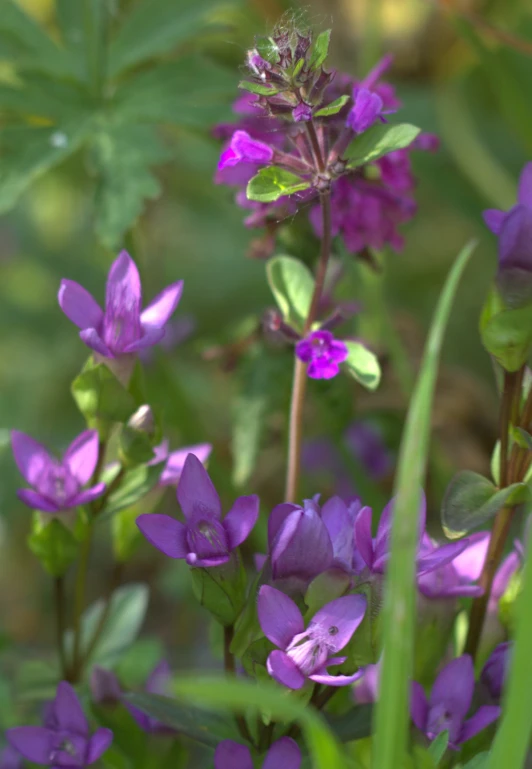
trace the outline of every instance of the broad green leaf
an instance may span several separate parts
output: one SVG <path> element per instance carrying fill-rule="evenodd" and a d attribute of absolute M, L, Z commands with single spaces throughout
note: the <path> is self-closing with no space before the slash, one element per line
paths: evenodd
<path fill-rule="evenodd" d="M 77 405 L 90 427 L 98 427 L 100 422 L 126 422 L 135 409 L 135 401 L 133 397 L 123 386 L 104 363 L 94 365 L 90 359 L 88 364 L 73 382 L 71 388 L 72 394 Z"/>
<path fill-rule="evenodd" d="M 93 141 L 93 158 L 99 178 L 99 183 L 96 198 L 96 231 L 103 244 L 115 250 L 122 244 L 124 234 L 132 225 L 143 210 L 146 200 L 158 197 L 161 191 L 160 183 L 151 171 L 151 166 L 159 163 L 168 158 L 168 151 L 163 147 L 155 129 L 147 125 L 125 124 L 110 126 L 97 134 Z"/>
<path fill-rule="evenodd" d="M 309 69 L 317 69 L 324 63 L 328 55 L 330 41 L 332 30 L 328 29 L 320 33 L 312 44 L 309 61 Z"/>
<path fill-rule="evenodd" d="M 515 372 L 526 362 L 532 346 L 532 306 L 514 309 L 491 312 L 490 306 L 486 305 L 482 314 L 480 326 L 482 342 L 489 353 L 493 355 L 500 364 L 506 371 Z"/>
<path fill-rule="evenodd" d="M 77 559 L 79 552 L 79 543 L 70 530 L 60 520 L 53 518 L 48 522 L 41 513 L 36 512 L 33 519 L 32 530 L 28 540 L 28 546 L 47 572 L 53 576 L 58 577 L 63 576 L 69 567 Z"/>
<path fill-rule="evenodd" d="M 385 582 L 383 618 L 383 666 L 380 684 L 380 697 L 376 706 L 372 760 L 372 769 L 395 769 L 406 753 L 409 712 L 409 683 L 412 678 L 415 622 L 415 555 L 418 542 L 418 515 L 428 456 L 432 405 L 440 352 L 455 293 L 461 276 L 475 245 L 469 243 L 460 254 L 447 279 L 437 306 L 427 342 L 421 368 L 409 409 L 401 445 L 396 486 L 396 501 L 392 525 L 391 554 Z"/>
<path fill-rule="evenodd" d="M 43 660 L 34 658 L 23 660 L 17 668 L 15 673 L 16 679 L 15 679 L 17 698 L 28 700 L 42 701 L 54 698 L 57 687 L 57 684 L 60 673 L 56 664 Z"/>
<path fill-rule="evenodd" d="M 278 93 L 280 89 L 273 86 L 244 80 L 239 82 L 238 86 L 239 88 L 250 92 L 257 95 L 266 96 L 272 96 Z"/>
<path fill-rule="evenodd" d="M 127 69 L 155 56 L 168 53 L 199 31 L 208 19 L 208 13 L 214 4 L 212 0 L 180 0 L 173 2 L 166 0 L 138 0 L 124 21 L 109 49 L 108 73 L 110 77 L 115 77 Z"/>
<path fill-rule="evenodd" d="M 377 356 L 369 350 L 360 342 L 346 340 L 345 343 L 350 354 L 344 363 L 350 374 L 361 384 L 369 390 L 374 390 L 379 386 L 381 375 L 380 367 Z"/>
<path fill-rule="evenodd" d="M 375 161 L 390 152 L 408 147 L 420 133 L 420 129 L 410 124 L 404 124 L 394 125 L 377 123 L 353 140 L 343 156 L 348 160 L 348 168 L 352 169 Z"/>
<path fill-rule="evenodd" d="M 260 56 L 265 60 L 273 64 L 278 63 L 279 61 L 279 49 L 273 38 L 264 36 L 255 40 L 255 47 Z"/>
<path fill-rule="evenodd" d="M 433 740 L 428 749 L 429 752 L 435 761 L 436 766 L 440 762 L 443 757 L 448 746 L 449 738 L 449 733 L 447 730 L 442 732 Z"/>
<path fill-rule="evenodd" d="M 250 180 L 247 186 L 247 199 L 265 203 L 275 201 L 281 197 L 305 190 L 310 187 L 310 182 L 302 180 L 300 177 L 284 169 L 274 166 L 268 166 L 260 170 L 257 175 Z"/>
<path fill-rule="evenodd" d="M 151 491 L 158 483 L 164 465 L 163 461 L 153 465 L 143 465 L 132 469 L 126 472 L 117 488 L 109 494 L 106 500 L 105 505 L 98 517 L 98 520 L 103 520 L 118 512 L 134 505 Z"/>
<path fill-rule="evenodd" d="M 506 505 L 518 504 L 526 500 L 528 496 L 527 486 L 523 483 L 517 483 L 500 490 L 490 481 L 483 476 L 468 470 L 457 473 L 451 481 L 447 489 L 443 502 L 441 515 L 443 528 L 448 537 L 455 538 L 460 537 L 478 527 L 484 525 L 492 518 Z"/>
<path fill-rule="evenodd" d="M 276 301 L 285 321 L 299 330 L 302 330 L 309 312 L 315 285 L 314 279 L 309 269 L 299 260 L 289 256 L 276 256 L 267 263 L 266 269 L 268 282 Z"/>
<path fill-rule="evenodd" d="M 374 706 L 370 704 L 363 704 L 351 709 L 343 715 L 339 716 L 326 716 L 328 726 L 340 742 L 350 742 L 356 740 L 362 739 L 371 735 L 371 724 L 373 708 Z"/>
<path fill-rule="evenodd" d="M 80 123 L 84 117 L 88 121 L 91 117 L 94 106 L 88 93 L 74 83 L 70 83 L 42 73 L 27 73 L 17 85 L 0 84 L 0 111 L 14 114 L 20 119 L 35 121 L 36 118 L 44 118 L 61 124 L 67 122 Z"/>
<path fill-rule="evenodd" d="M 528 432 L 522 428 L 517 427 L 515 428 L 511 428 L 511 432 L 512 436 L 515 441 L 520 447 L 525 449 L 532 450 L 532 435 Z"/>
<path fill-rule="evenodd" d="M 345 95 L 340 97 L 324 107 L 323 107 L 314 113 L 314 117 L 321 117 L 330 116 L 336 114 L 348 103 L 350 99 L 350 95 Z"/>

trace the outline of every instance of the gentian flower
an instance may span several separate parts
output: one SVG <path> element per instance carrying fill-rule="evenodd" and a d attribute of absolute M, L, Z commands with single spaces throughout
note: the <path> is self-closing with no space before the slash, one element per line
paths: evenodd
<path fill-rule="evenodd" d="M 262 765 L 262 769 L 299 769 L 301 762 L 301 750 L 295 741 L 288 737 L 282 737 L 271 745 Z M 253 762 L 249 748 L 229 740 L 225 740 L 217 746 L 214 757 L 214 769 L 253 769 Z"/>
<path fill-rule="evenodd" d="M 85 431 L 76 438 L 65 451 L 62 462 L 51 456 L 43 445 L 24 433 L 15 430 L 11 433 L 13 454 L 20 472 L 33 489 L 19 489 L 17 493 L 19 499 L 32 508 L 51 513 L 56 513 L 92 502 L 103 494 L 106 487 L 103 482 L 82 491 L 82 487 L 89 482 L 97 465 L 99 449 L 98 433 L 94 430 Z"/>
<path fill-rule="evenodd" d="M 303 362 L 308 364 L 307 373 L 309 377 L 316 379 L 331 379 L 339 373 L 339 364 L 347 359 L 349 352 L 344 342 L 335 339 L 331 331 L 319 330 L 312 332 L 306 337 L 297 343 L 295 350 L 298 358 Z"/>
<path fill-rule="evenodd" d="M 185 524 L 167 515 L 159 514 L 143 514 L 137 518 L 137 525 L 148 541 L 167 556 L 178 559 L 185 559 L 190 566 L 199 567 L 207 567 L 218 566 L 228 562 L 232 552 L 245 540 L 255 525 L 259 511 L 259 498 L 255 495 L 239 497 L 223 520 L 220 499 L 212 482 L 201 462 L 194 454 L 189 454 L 186 459 L 177 489 L 177 498 L 186 520 Z"/>
<path fill-rule="evenodd" d="M 353 691 L 353 700 L 358 704 L 367 704 L 376 702 L 378 697 L 380 678 L 380 662 L 376 664 L 371 664 L 364 667 L 362 675 L 355 685 Z"/>
<path fill-rule="evenodd" d="M 428 700 L 422 686 L 416 682 L 412 682 L 411 707 L 411 717 L 416 726 L 432 741 L 443 731 L 449 731 L 449 747 L 456 749 L 496 720 L 500 714 L 500 708 L 495 706 L 482 706 L 470 719 L 465 719 L 471 707 L 475 683 L 473 662 L 469 655 L 463 655 L 447 664 L 435 680 Z"/>
<path fill-rule="evenodd" d="M 0 769 L 23 769 L 23 760 L 21 754 L 8 744 L 0 754 Z"/>
<path fill-rule="evenodd" d="M 480 576 L 489 543 L 490 532 L 478 532 L 468 537 L 468 543 L 464 550 L 451 561 L 431 571 L 418 576 L 418 588 L 425 597 L 431 599 L 443 599 L 461 597 L 477 597 L 483 594 L 483 589 L 475 583 Z M 421 541 L 420 554 L 426 556 L 435 552 L 437 547 L 425 532 Z"/>
<path fill-rule="evenodd" d="M 498 645 L 494 650 L 485 664 L 481 674 L 481 680 L 488 690 L 490 694 L 495 700 L 500 700 L 507 675 L 510 651 L 512 644 L 509 642 L 505 642 Z"/>
<path fill-rule="evenodd" d="M 76 694 L 72 687 L 65 680 L 58 685 L 56 696 L 46 717 L 44 727 L 25 726 L 9 729 L 6 734 L 8 740 L 12 747 L 28 760 L 37 764 L 52 765 L 54 769 L 84 767 L 94 763 L 109 748 L 114 734 L 108 729 L 99 727 L 91 737 L 88 723 Z"/>
<path fill-rule="evenodd" d="M 161 341 L 165 333 L 165 326 L 178 305 L 183 289 L 183 280 L 173 283 L 161 292 L 145 309 L 141 311 L 142 297 L 140 278 L 136 265 L 127 252 L 122 251 L 111 266 L 107 281 L 105 311 L 103 311 L 93 297 L 80 285 L 74 281 L 63 279 L 58 294 L 59 305 L 67 317 L 81 329 L 80 337 L 85 344 L 103 358 L 112 359 L 136 353 Z"/>
<path fill-rule="evenodd" d="M 177 486 L 182 473 L 186 459 L 189 454 L 194 454 L 203 465 L 210 456 L 212 449 L 212 445 L 205 443 L 181 448 L 172 452 L 169 451 L 169 441 L 165 439 L 158 446 L 154 447 L 154 457 L 147 465 L 154 465 L 166 461 L 159 480 L 159 486 Z"/>
<path fill-rule="evenodd" d="M 267 143 L 253 139 L 246 131 L 238 130 L 234 132 L 229 145 L 223 152 L 220 158 L 218 168 L 220 171 L 227 167 L 234 166 L 242 162 L 251 163 L 262 165 L 271 162 L 273 157 L 274 151 Z"/>
<path fill-rule="evenodd" d="M 347 595 L 327 604 L 315 614 L 306 629 L 302 615 L 296 604 L 285 594 L 266 584 L 259 589 L 258 604 L 259 623 L 265 636 L 279 648 L 269 654 L 267 661 L 267 671 L 277 681 L 290 689 L 302 689 L 307 678 L 314 682 L 331 686 L 341 686 L 351 684 L 361 676 L 360 671 L 348 677 L 343 675 L 334 676 L 327 672 L 327 667 L 342 664 L 348 658 L 336 656 L 349 642 L 364 616 L 366 609 L 366 598 L 361 595 Z"/>

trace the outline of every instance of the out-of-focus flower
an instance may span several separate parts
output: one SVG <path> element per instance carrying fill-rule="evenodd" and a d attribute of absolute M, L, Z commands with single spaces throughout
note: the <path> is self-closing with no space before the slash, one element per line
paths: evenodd
<path fill-rule="evenodd" d="M 481 674 L 481 679 L 494 699 L 498 701 L 501 697 L 507 674 L 510 653 L 512 644 L 509 642 L 505 642 L 498 645 L 494 650 L 485 664 Z"/>
<path fill-rule="evenodd" d="M 205 443 L 181 448 L 171 452 L 169 450 L 169 441 L 165 439 L 158 446 L 154 447 L 154 458 L 147 464 L 154 465 L 166 461 L 159 480 L 159 486 L 177 486 L 184 468 L 185 461 L 189 454 L 194 454 L 203 465 L 208 459 L 212 450 L 212 445 Z"/>
<path fill-rule="evenodd" d="M 363 674 L 356 683 L 353 690 L 353 699 L 358 704 L 367 704 L 376 702 L 378 697 L 380 676 L 380 663 L 367 665 L 363 670 Z"/>
<path fill-rule="evenodd" d="M 339 364 L 346 360 L 348 356 L 348 349 L 344 342 L 336 339 L 330 331 L 318 330 L 311 333 L 296 344 L 296 355 L 302 361 L 308 364 L 307 373 L 309 377 L 316 379 L 331 379 L 339 373 Z"/>
<path fill-rule="evenodd" d="M 0 769 L 23 769 L 23 760 L 21 754 L 8 744 L 0 754 Z"/>
<path fill-rule="evenodd" d="M 379 480 L 390 472 L 392 465 L 391 456 L 385 445 L 380 432 L 374 425 L 366 421 L 357 421 L 348 427 L 345 433 L 345 443 L 358 460 L 366 472 L 375 480 Z"/>
<path fill-rule="evenodd" d="M 333 686 L 341 686 L 351 684 L 360 677 L 360 672 L 347 676 L 334 676 L 327 672 L 327 667 L 343 664 L 347 658 L 336 656 L 349 642 L 364 616 L 366 609 L 366 598 L 361 595 L 348 595 L 330 602 L 315 614 L 306 629 L 302 615 L 297 606 L 287 595 L 267 585 L 260 587 L 258 602 L 258 616 L 261 627 L 266 637 L 279 648 L 270 653 L 267 662 L 268 673 L 276 680 L 291 689 L 301 689 L 308 677 L 313 682 Z"/>
<path fill-rule="evenodd" d="M 300 748 L 295 741 L 287 737 L 282 737 L 270 746 L 261 769 L 299 769 L 302 760 Z M 214 757 L 214 769 L 253 769 L 253 761 L 248 747 L 239 744 L 231 740 L 225 740 L 217 746 Z"/>
<path fill-rule="evenodd" d="M 94 430 L 85 431 L 76 438 L 65 451 L 62 462 L 50 455 L 45 447 L 24 433 L 15 430 L 11 433 L 13 454 L 20 472 L 33 489 L 19 489 L 17 495 L 29 507 L 50 513 L 56 513 L 92 502 L 103 494 L 106 487 L 104 483 L 99 483 L 83 491 L 81 487 L 88 483 L 92 477 L 98 461 L 99 447 L 98 433 Z"/>

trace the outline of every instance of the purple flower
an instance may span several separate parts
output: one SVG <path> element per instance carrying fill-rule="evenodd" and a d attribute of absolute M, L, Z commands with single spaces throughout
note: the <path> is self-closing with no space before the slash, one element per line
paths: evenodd
<path fill-rule="evenodd" d="M 186 520 L 185 524 L 167 515 L 159 514 L 143 514 L 137 518 L 137 525 L 148 541 L 167 556 L 178 559 L 185 559 L 189 565 L 196 567 L 207 567 L 218 566 L 228 562 L 232 552 L 246 539 L 254 526 L 259 512 L 259 498 L 255 495 L 239 497 L 223 520 L 220 499 L 212 482 L 201 462 L 194 454 L 189 454 L 186 459 L 177 489 L 177 498 Z"/>
<path fill-rule="evenodd" d="M 162 660 L 151 672 L 145 684 L 144 691 L 150 694 L 163 695 L 168 695 L 171 678 L 171 670 L 167 660 Z M 125 705 L 134 719 L 142 730 L 148 733 L 167 734 L 172 734 L 176 731 L 159 721 L 153 717 L 146 714 L 126 700 L 123 701 Z"/>
<path fill-rule="evenodd" d="M 119 703 L 122 697 L 122 690 L 118 679 L 115 673 L 96 665 L 91 669 L 90 682 L 90 689 L 93 701 L 98 704 L 107 705 L 114 705 Z"/>
<path fill-rule="evenodd" d="M 503 688 L 507 675 L 510 651 L 512 645 L 509 641 L 500 644 L 495 648 L 484 666 L 481 675 L 481 679 L 491 695 L 495 700 L 499 700 L 502 694 Z"/>
<path fill-rule="evenodd" d="M 313 114 L 312 107 L 304 102 L 300 102 L 292 111 L 292 116 L 295 122 L 303 122 L 311 120 Z"/>
<path fill-rule="evenodd" d="M 23 769 L 23 762 L 21 754 L 8 744 L 0 754 L 0 769 Z"/>
<path fill-rule="evenodd" d="M 362 133 L 372 126 L 377 119 L 382 119 L 383 109 L 383 101 L 378 94 L 363 87 L 356 86 L 353 90 L 353 96 L 354 104 L 348 115 L 347 124 L 355 133 Z"/>
<path fill-rule="evenodd" d="M 296 604 L 288 596 L 272 587 L 264 585 L 260 588 L 258 600 L 258 612 L 259 622 L 265 636 L 279 648 L 269 654 L 267 661 L 267 670 L 275 680 L 291 689 L 301 689 L 307 678 L 316 683 L 332 686 L 341 686 L 351 684 L 361 676 L 360 672 L 347 676 L 334 676 L 327 672 L 327 667 L 344 664 L 346 657 L 336 656 L 349 642 L 364 616 L 366 608 L 366 598 L 361 595 L 348 595 L 330 602 L 315 614 L 306 629 L 302 615 Z"/>
<path fill-rule="evenodd" d="M 364 704 L 373 703 L 377 701 L 379 691 L 380 673 L 380 662 L 376 664 L 370 664 L 363 668 L 363 674 L 357 682 L 353 690 L 353 699 L 358 704 Z"/>
<path fill-rule="evenodd" d="M 344 342 L 335 339 L 330 331 L 319 330 L 310 333 L 307 337 L 298 342 L 296 346 L 296 354 L 301 361 L 308 364 L 307 375 L 315 379 L 331 379 L 339 373 L 339 364 L 347 359 L 349 352 Z"/>
<path fill-rule="evenodd" d="M 449 731 L 449 747 L 454 749 L 470 739 L 497 719 L 501 712 L 498 706 L 483 706 L 470 718 L 466 720 L 467 714 L 471 707 L 475 683 L 473 663 L 470 655 L 463 655 L 447 664 L 435 680 L 428 700 L 422 686 L 416 682 L 412 682 L 411 707 L 411 717 L 416 726 L 432 741 L 443 731 Z"/>
<path fill-rule="evenodd" d="M 375 426 L 368 422 L 357 421 L 348 428 L 345 434 L 345 441 L 348 447 L 363 467 L 374 480 L 380 480 L 390 472 L 392 463 L 390 455 L 383 441 L 380 433 Z"/>
<path fill-rule="evenodd" d="M 203 465 L 209 457 L 212 450 L 212 445 L 207 443 L 184 447 L 173 452 L 169 452 L 169 441 L 165 439 L 163 442 L 154 448 L 154 458 L 147 464 L 154 465 L 166 461 L 159 480 L 159 486 L 177 486 L 183 470 L 186 458 L 190 454 L 194 454 Z"/>
<path fill-rule="evenodd" d="M 75 692 L 68 682 L 63 681 L 58 686 L 56 696 L 48 713 L 43 727 L 31 726 L 16 727 L 8 730 L 6 734 L 10 745 L 29 761 L 44 765 L 52 765 L 54 769 L 84 767 L 97 761 L 110 745 L 114 735 L 109 729 L 99 728 L 91 737 L 88 723 Z"/>
<path fill-rule="evenodd" d="M 80 336 L 87 346 L 106 359 L 113 359 L 125 355 L 136 353 L 161 341 L 165 333 L 165 326 L 178 305 L 183 289 L 183 281 L 179 281 L 168 286 L 142 311 L 142 296 L 140 278 L 136 265 L 126 251 L 122 251 L 112 265 L 107 280 L 105 313 L 93 298 L 79 283 L 64 279 L 61 283 L 58 296 L 59 305 L 67 317 L 81 329 Z"/>
<path fill-rule="evenodd" d="M 489 209 L 483 212 L 483 217 L 486 224 L 491 231 L 496 235 L 500 235 L 507 219 L 517 208 L 522 207 L 532 211 L 532 162 L 525 165 L 521 173 L 518 186 L 517 204 L 508 211 L 504 211 L 495 209 Z"/>
<path fill-rule="evenodd" d="M 32 508 L 51 513 L 57 513 L 81 505 L 90 503 L 103 494 L 106 488 L 103 482 L 84 490 L 80 488 L 89 482 L 97 465 L 99 449 L 98 433 L 94 430 L 86 431 L 79 435 L 70 445 L 64 453 L 63 460 L 59 461 L 50 455 L 44 446 L 22 432 L 13 430 L 11 435 L 14 458 L 21 474 L 34 489 L 19 489 L 17 493 L 19 499 Z"/>
<path fill-rule="evenodd" d="M 222 170 L 227 167 L 235 166 L 242 162 L 257 164 L 261 165 L 271 162 L 274 152 L 270 146 L 261 141 L 255 140 L 246 131 L 238 130 L 233 135 L 229 145 L 223 152 L 220 158 L 218 169 Z"/>
<path fill-rule="evenodd" d="M 467 546 L 453 560 L 429 572 L 423 574 L 418 577 L 418 588 L 423 595 L 430 599 L 443 599 L 461 597 L 477 597 L 483 594 L 483 589 L 479 586 L 474 584 L 480 576 L 489 543 L 490 532 L 477 532 L 469 537 Z M 420 549 L 420 555 L 427 556 L 436 551 L 437 547 L 428 535 L 424 534 Z"/>
<path fill-rule="evenodd" d="M 299 747 L 295 741 L 288 737 L 282 737 L 270 746 L 261 769 L 299 769 L 301 762 L 301 753 Z M 214 769 L 253 769 L 253 762 L 249 748 L 229 740 L 225 740 L 216 747 L 214 759 Z"/>

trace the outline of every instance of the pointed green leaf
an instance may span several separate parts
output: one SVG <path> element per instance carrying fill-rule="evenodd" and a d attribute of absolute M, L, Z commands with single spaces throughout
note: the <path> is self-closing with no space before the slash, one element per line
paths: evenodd
<path fill-rule="evenodd" d="M 146 495 L 157 485 L 163 468 L 164 462 L 160 462 L 153 465 L 143 465 L 132 469 L 126 472 L 117 488 L 109 494 L 106 500 L 105 505 L 99 515 L 97 520 L 103 520 L 124 509 L 132 506 Z"/>
<path fill-rule="evenodd" d="M 375 390 L 380 383 L 381 373 L 379 362 L 375 354 L 369 350 L 360 342 L 344 340 L 350 354 L 344 363 L 351 375 L 361 384 L 369 390 Z"/>
<path fill-rule="evenodd" d="M 53 576 L 58 577 L 63 576 L 69 567 L 79 555 L 79 543 L 75 538 L 73 534 L 60 520 L 53 518 L 49 521 L 40 513 L 35 512 L 33 520 L 32 530 L 28 540 L 28 546 L 47 572 Z"/>
<path fill-rule="evenodd" d="M 325 61 L 328 55 L 330 41 L 332 30 L 328 29 L 320 33 L 316 38 L 312 45 L 309 61 L 309 69 L 318 69 Z"/>
<path fill-rule="evenodd" d="M 260 170 L 258 174 L 249 181 L 247 188 L 247 199 L 265 203 L 268 202 L 273 202 L 283 196 L 290 195 L 300 191 L 307 190 L 310 186 L 310 182 L 302 180 L 300 177 L 284 169 L 274 166 L 268 166 Z"/>
<path fill-rule="evenodd" d="M 264 96 L 271 96 L 279 93 L 280 89 L 272 85 L 257 83 L 251 81 L 247 81 L 243 80 L 238 85 L 239 89 L 245 90 L 254 94 Z"/>
<path fill-rule="evenodd" d="M 351 169 L 373 162 L 390 152 L 408 147 L 420 133 L 420 129 L 410 124 L 404 124 L 394 125 L 377 123 L 353 140 L 344 154 L 345 159 L 349 161 L 347 167 Z"/>
<path fill-rule="evenodd" d="M 335 100 L 326 106 L 320 109 L 314 113 L 314 117 L 321 117 L 330 116 L 336 114 L 349 102 L 351 97 L 348 95 L 344 95 Z"/>
<path fill-rule="evenodd" d="M 429 752 L 437 766 L 443 757 L 448 746 L 449 738 L 449 732 L 446 730 L 442 732 L 433 740 L 428 749 Z"/>
<path fill-rule="evenodd" d="M 315 285 L 314 279 L 309 269 L 300 260 L 287 256 L 276 256 L 267 263 L 266 269 L 268 282 L 276 301 L 285 321 L 296 328 L 302 330 L 309 312 Z"/>

